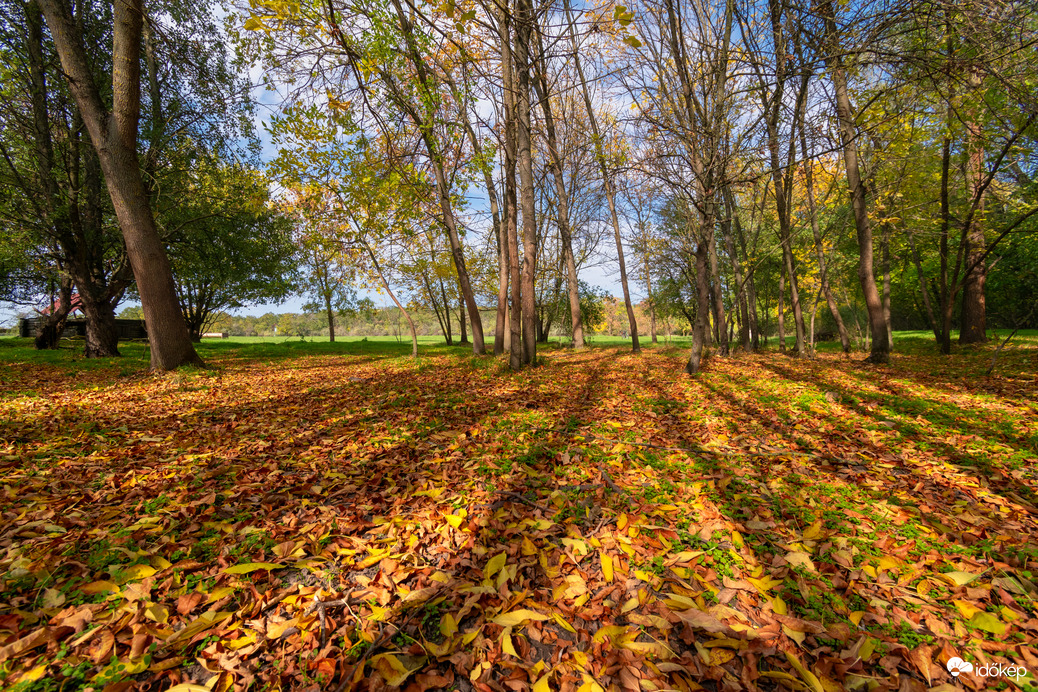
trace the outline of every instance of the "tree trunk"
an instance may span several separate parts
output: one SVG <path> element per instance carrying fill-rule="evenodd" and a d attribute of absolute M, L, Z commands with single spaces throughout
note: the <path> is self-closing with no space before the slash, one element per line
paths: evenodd
<path fill-rule="evenodd" d="M 695 253 L 697 305 L 696 318 L 693 330 L 693 341 L 692 350 L 685 369 L 688 374 L 693 375 L 700 370 L 706 342 L 710 309 L 708 271 L 708 253 L 707 244 L 702 237 L 698 240 Z"/>
<path fill-rule="evenodd" d="M 861 180 L 856 142 L 857 132 L 849 95 L 845 67 L 838 51 L 839 43 L 831 0 L 824 0 L 819 4 L 826 25 L 828 62 L 830 68 L 848 183 L 859 248 L 858 277 L 863 291 L 872 339 L 870 356 L 867 360 L 873 363 L 889 363 L 889 342 L 879 293 L 876 283 L 873 264 L 873 241 L 871 224 L 868 218 L 864 187 Z"/>
<path fill-rule="evenodd" d="M 331 298 L 326 292 L 325 297 L 325 308 L 329 334 L 329 339 L 330 343 L 335 343 L 335 332 L 334 315 L 331 303 Z"/>
<path fill-rule="evenodd" d="M 499 219 L 495 226 L 498 247 L 499 261 L 498 297 L 495 327 L 494 355 L 498 356 L 508 350 L 510 345 L 510 331 L 507 324 L 508 319 L 509 255 L 508 243 L 505 235 L 508 226 L 507 213 L 505 221 Z M 514 177 L 514 168 L 512 173 Z M 514 215 L 514 206 L 512 211 Z"/>
<path fill-rule="evenodd" d="M 968 190 L 974 209 L 966 236 L 966 265 L 968 269 L 963 279 L 959 342 L 963 344 L 986 343 L 986 305 L 985 286 L 988 267 L 985 260 L 986 242 L 984 234 L 983 221 L 985 202 L 984 167 L 984 150 L 980 123 L 972 119 L 967 124 L 967 178 Z M 980 86 L 980 74 L 975 66 L 971 69 L 969 84 L 974 90 Z"/>
<path fill-rule="evenodd" d="M 515 84 L 512 54 L 512 38 L 507 3 L 499 4 L 498 29 L 500 37 L 503 92 L 503 107 L 505 138 L 504 146 L 505 168 L 505 221 L 502 226 L 508 251 L 508 270 L 511 288 L 511 302 L 508 307 L 509 333 L 509 366 L 514 371 L 521 369 L 523 361 L 522 328 L 522 297 L 523 289 L 520 272 L 518 245 L 518 201 L 515 181 L 518 155 L 518 125 L 516 121 Z"/>
<path fill-rule="evenodd" d="M 891 321 L 891 285 L 890 262 L 890 226 L 887 222 L 881 225 L 881 259 L 883 279 L 882 292 L 882 301 L 883 315 L 886 328 L 888 344 L 888 350 L 893 351 L 893 339 Z"/>
<path fill-rule="evenodd" d="M 650 312 L 650 327 L 651 343 L 658 343 L 657 336 L 655 303 L 652 292 L 651 274 L 650 269 L 648 252 L 647 249 L 644 255 L 645 273 L 646 287 Z"/>
<path fill-rule="evenodd" d="M 520 180 L 520 193 L 523 223 L 523 248 L 524 252 L 521 281 L 522 287 L 522 364 L 534 364 L 536 360 L 536 310 L 534 286 L 537 245 L 536 239 L 537 233 L 532 148 L 532 134 L 530 88 L 530 23 L 533 18 L 533 12 L 527 0 L 518 0 L 516 14 L 516 35 L 514 59 L 517 85 L 515 103 L 517 130 L 518 167 Z"/>
<path fill-rule="evenodd" d="M 805 184 L 809 218 L 816 254 L 819 264 L 819 273 L 821 288 L 831 315 L 838 329 L 842 349 L 845 354 L 850 352 L 850 338 L 829 283 L 828 269 L 823 241 L 819 227 L 813 179 L 813 160 L 807 157 L 806 123 L 801 119 L 801 135 L 802 153 L 805 158 L 804 164 Z"/>
<path fill-rule="evenodd" d="M 126 246 L 143 308 L 151 347 L 151 368 L 159 370 L 170 370 L 186 364 L 203 364 L 194 348 L 178 302 L 169 261 L 158 233 L 140 172 L 136 149 L 140 106 L 140 56 L 144 12 L 141 0 L 127 0 L 114 4 L 113 55 L 113 107 L 110 113 L 105 108 L 89 67 L 82 36 L 78 34 L 66 7 L 60 0 L 40 0 L 69 86 L 96 149 Z"/>
<path fill-rule="evenodd" d="M 452 324 L 452 319 L 450 313 L 449 302 L 442 279 L 440 279 L 440 285 L 441 293 L 444 309 L 444 324 L 445 330 L 444 334 L 446 343 L 448 345 L 453 345 Z"/>
<path fill-rule="evenodd" d="M 446 229 L 463 299 L 468 307 L 472 337 L 473 354 L 481 355 L 485 353 L 484 335 L 480 315 L 468 273 L 451 198 L 451 191 L 443 165 L 443 157 L 434 132 L 434 116 L 429 111 L 432 99 L 439 87 L 430 77 L 426 64 L 422 59 L 415 41 L 412 24 L 399 0 L 392 0 L 407 46 L 407 50 L 415 68 L 417 80 L 429 101 L 419 106 L 426 111 L 424 115 L 415 109 L 414 105 L 398 92 L 399 88 L 393 78 L 382 70 L 386 83 L 391 83 L 397 101 L 403 105 L 418 129 L 431 162 L 443 223 Z"/>
<path fill-rule="evenodd" d="M 717 334 L 717 341 L 720 355 L 725 356 L 729 355 L 729 347 L 727 323 L 721 288 L 721 283 L 716 246 L 716 236 L 713 226 L 714 226 L 712 219 L 708 231 L 709 235 L 708 250 L 710 271 L 712 282 L 713 312 L 715 316 L 715 330 Z"/>
<path fill-rule="evenodd" d="M 779 351 L 784 353 L 786 348 L 785 341 L 784 316 L 784 301 L 786 270 L 786 265 L 783 263 L 780 270 L 777 319 L 778 331 Z"/>
<path fill-rule="evenodd" d="M 584 348 L 583 324 L 579 298 L 579 287 L 569 223 L 569 197 L 563 173 L 563 162 L 558 145 L 553 112 L 549 97 L 548 82 L 543 66 L 544 51 L 539 26 L 535 26 L 534 33 L 539 57 L 534 62 L 534 85 L 545 121 L 545 132 L 549 155 L 549 162 L 555 184 L 558 210 L 557 219 L 561 238 L 567 282 L 567 291 L 570 308 L 573 348 L 577 350 Z M 542 342 L 548 339 L 546 334 Z"/>
<path fill-rule="evenodd" d="M 638 353 L 640 349 L 637 324 L 630 294 L 619 222 L 615 199 L 615 190 L 609 172 L 601 132 L 593 106 L 590 93 L 580 60 L 572 19 L 569 19 L 569 27 L 573 48 L 572 57 L 580 83 L 586 110 L 591 128 L 596 157 L 602 178 L 614 234 L 614 240 L 616 245 L 621 283 L 632 341 L 632 351 Z M 567 4 L 566 11 L 568 17 L 569 9 Z"/>
<path fill-rule="evenodd" d="M 89 358 L 108 357 L 116 357 L 120 356 L 118 348 L 118 329 L 115 320 L 114 304 L 103 296 L 99 298 L 79 290 L 80 300 L 86 319 L 85 357 Z"/>
<path fill-rule="evenodd" d="M 459 319 L 460 335 L 459 344 L 465 344 L 469 343 L 466 328 L 465 302 L 463 299 L 459 299 Z"/>

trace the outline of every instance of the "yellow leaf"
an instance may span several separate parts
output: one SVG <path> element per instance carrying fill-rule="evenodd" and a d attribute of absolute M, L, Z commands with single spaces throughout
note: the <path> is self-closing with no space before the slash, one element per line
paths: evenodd
<path fill-rule="evenodd" d="M 489 579 L 506 565 L 507 556 L 505 552 L 501 552 L 490 559 L 485 566 L 484 575 L 485 579 Z"/>
<path fill-rule="evenodd" d="M 440 626 L 439 628 L 441 633 L 445 638 L 449 638 L 458 632 L 458 623 L 454 616 L 450 613 L 446 613 L 441 620 Z"/>
<path fill-rule="evenodd" d="M 769 576 L 764 576 L 766 577 L 758 578 L 748 577 L 747 580 L 763 594 L 775 587 L 784 583 L 780 580 L 775 579 Z"/>
<path fill-rule="evenodd" d="M 824 527 L 824 520 L 818 520 L 805 530 L 802 537 L 807 540 L 814 540 L 821 537 Z"/>
<path fill-rule="evenodd" d="M 209 594 L 205 603 L 213 603 L 220 600 L 233 593 L 234 593 L 235 589 L 231 587 L 219 587 Z"/>
<path fill-rule="evenodd" d="M 658 642 L 623 641 L 617 644 L 622 648 L 644 655 L 649 655 L 664 659 L 674 658 L 678 657 L 668 647 Z"/>
<path fill-rule="evenodd" d="M 994 614 L 986 612 L 977 612 L 970 620 L 970 624 L 979 629 L 1000 636 L 1005 635 L 1006 625 L 999 620 Z"/>
<path fill-rule="evenodd" d="M 789 612 L 787 606 L 783 600 L 778 597 L 774 597 L 771 601 L 773 608 L 775 612 L 781 615 L 785 615 Z"/>
<path fill-rule="evenodd" d="M 628 627 L 621 625 L 613 625 L 600 628 L 594 633 L 593 640 L 599 644 L 607 639 L 611 640 L 621 636 L 628 632 Z"/>
<path fill-rule="evenodd" d="M 549 616 L 532 610 L 524 609 L 520 609 L 500 615 L 493 619 L 493 623 L 506 627 L 510 627 L 518 625 L 524 622 L 533 620 L 540 621 L 546 620 Z"/>
<path fill-rule="evenodd" d="M 798 672 L 805 683 L 815 692 L 826 692 L 818 678 L 800 662 L 796 656 L 788 652 L 785 652 L 786 657 L 790 664 Z"/>
<path fill-rule="evenodd" d="M 452 514 L 445 516 L 445 520 L 455 529 L 460 529 L 462 523 L 464 519 L 464 517 L 457 515 Z"/>
<path fill-rule="evenodd" d="M 127 568 L 118 575 L 120 583 L 125 583 L 132 580 L 137 580 L 146 578 L 155 574 L 157 571 L 154 567 L 144 564 L 138 564 Z"/>
<path fill-rule="evenodd" d="M 784 557 L 789 564 L 802 566 L 813 572 L 818 572 L 809 554 L 799 551 L 791 551 Z"/>
<path fill-rule="evenodd" d="M 572 633 L 576 633 L 575 628 L 569 623 L 557 612 L 552 612 L 552 620 L 564 629 Z"/>
<path fill-rule="evenodd" d="M 957 571 L 935 574 L 934 577 L 950 585 L 957 586 L 962 586 L 976 580 L 981 575 Z"/>
<path fill-rule="evenodd" d="M 111 581 L 95 581 L 79 587 L 79 590 L 88 595 L 94 595 L 105 592 L 118 592 L 120 589 L 118 585 Z"/>
<path fill-rule="evenodd" d="M 410 675 L 423 667 L 427 659 L 423 656 L 418 657 L 412 656 L 400 657 L 387 653 L 378 655 L 372 659 L 372 663 L 385 680 L 388 685 L 395 687 L 402 685 Z"/>
<path fill-rule="evenodd" d="M 512 630 L 511 627 L 505 627 L 500 638 L 500 642 L 502 646 L 502 651 L 514 657 L 519 658 L 519 655 L 515 648 L 511 639 L 511 634 Z"/>
<path fill-rule="evenodd" d="M 605 552 L 600 552 L 600 556 L 603 575 L 606 582 L 612 582 L 614 577 L 613 564 L 613 560 L 611 556 L 604 553 Z"/>
<path fill-rule="evenodd" d="M 234 575 L 247 574 L 255 571 L 264 570 L 270 570 L 281 569 L 283 566 L 275 563 L 244 563 L 225 569 L 223 573 Z"/>
<path fill-rule="evenodd" d="M 969 602 L 961 600 L 954 600 L 953 603 L 958 610 L 962 615 L 967 620 L 973 617 L 976 613 L 981 611 L 982 609 Z"/>
<path fill-rule="evenodd" d="M 551 692 L 549 681 L 552 673 L 549 671 L 535 682 L 533 686 L 533 692 Z"/>
<path fill-rule="evenodd" d="M 163 605 L 152 603 L 144 609 L 144 616 L 160 624 L 164 624 L 168 621 L 169 615 L 168 609 Z"/>

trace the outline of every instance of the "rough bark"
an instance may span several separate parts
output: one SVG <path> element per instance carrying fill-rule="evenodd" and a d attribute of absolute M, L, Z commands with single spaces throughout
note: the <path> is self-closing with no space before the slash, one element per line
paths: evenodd
<path fill-rule="evenodd" d="M 567 293 L 570 307 L 573 348 L 578 350 L 584 347 L 583 323 L 579 298 L 579 287 L 576 266 L 572 246 L 569 210 L 569 194 L 567 190 L 563 173 L 563 161 L 558 144 L 553 110 L 550 100 L 549 87 L 543 60 L 544 51 L 540 28 L 534 23 L 533 33 L 536 43 L 538 56 L 533 65 L 535 89 L 544 119 L 545 133 L 549 156 L 549 164 L 553 177 L 557 198 L 557 220 L 561 238 L 567 282 Z"/>
<path fill-rule="evenodd" d="M 821 290 L 838 331 L 842 349 L 845 354 L 850 352 L 850 338 L 829 283 L 828 269 L 823 241 L 819 226 L 813 176 L 813 161 L 807 157 L 806 123 L 801 118 L 800 129 L 802 151 L 805 158 L 804 166 L 806 195 L 809 219 L 817 258 L 819 265 L 819 275 Z"/>
<path fill-rule="evenodd" d="M 596 158 L 602 178 L 616 246 L 621 284 L 629 325 L 632 342 L 632 352 L 639 352 L 640 348 L 637 322 L 631 300 L 619 221 L 615 198 L 615 189 L 606 159 L 602 134 L 593 106 L 590 93 L 581 63 L 572 19 L 569 17 L 569 29 L 573 48 L 572 55 L 573 63 L 581 85 L 581 91 L 592 132 Z M 565 10 L 569 16 L 568 4 Z"/>
<path fill-rule="evenodd" d="M 536 360 L 536 310 L 534 284 L 537 247 L 537 233 L 535 211 L 535 197 L 532 148 L 530 49 L 532 10 L 526 0 L 518 0 L 516 12 L 516 25 L 513 61 L 516 78 L 515 102 L 517 154 L 523 227 L 523 260 L 521 280 L 522 290 L 522 364 L 534 364 Z"/>
<path fill-rule="evenodd" d="M 865 300 L 871 336 L 871 351 L 868 361 L 874 363 L 885 363 L 889 361 L 889 342 L 879 293 L 874 273 L 873 248 L 873 234 L 870 220 L 868 219 L 865 192 L 860 173 L 857 144 L 857 130 L 848 90 L 846 70 L 839 52 L 839 39 L 831 1 L 823 0 L 820 5 L 826 29 L 827 59 L 835 98 L 839 130 L 859 249 L 858 276 Z"/>
<path fill-rule="evenodd" d="M 966 234 L 966 266 L 970 268 L 963 278 L 959 341 L 963 344 L 986 343 L 986 304 L 985 287 L 988 267 L 985 258 L 987 247 L 983 223 L 985 200 L 984 150 L 981 127 L 975 118 L 966 123 L 967 129 L 966 175 L 969 195 L 973 202 L 974 210 L 969 220 L 969 227 Z M 971 70 L 969 81 L 971 89 L 978 89 L 982 80 L 975 66 Z"/>
<path fill-rule="evenodd" d="M 66 6 L 59 0 L 39 0 L 72 93 L 97 153 L 137 283 L 151 344 L 151 368 L 161 370 L 170 370 L 185 364 L 203 364 L 194 348 L 178 302 L 169 261 L 158 233 L 141 174 L 136 150 L 140 109 L 140 56 L 144 12 L 141 0 L 127 0 L 115 3 L 113 37 L 113 105 L 110 113 L 104 106 L 90 69 L 82 37 L 77 31 Z"/>
<path fill-rule="evenodd" d="M 502 228 L 505 235 L 505 244 L 508 250 L 508 270 L 511 288 L 511 302 L 508 307 L 509 337 L 509 365 L 512 370 L 519 370 L 523 364 L 522 343 L 522 296 L 523 290 L 520 273 L 518 242 L 518 204 L 515 180 L 518 161 L 517 141 L 518 135 L 515 109 L 515 79 L 512 55 L 512 33 L 507 5 L 505 0 L 498 7 L 498 29 L 500 37 L 503 92 L 502 101 L 505 126 L 504 150 L 505 164 L 505 189 L 504 193 L 505 219 Z"/>

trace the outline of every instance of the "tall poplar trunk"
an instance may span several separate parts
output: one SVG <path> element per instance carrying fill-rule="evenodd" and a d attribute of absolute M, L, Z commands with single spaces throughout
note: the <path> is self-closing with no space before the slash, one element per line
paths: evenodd
<path fill-rule="evenodd" d="M 823 15 L 827 37 L 827 62 L 830 70 L 839 124 L 839 129 L 859 249 L 858 276 L 865 300 L 871 336 L 871 351 L 867 362 L 878 363 L 889 363 L 889 343 L 882 305 L 874 274 L 873 257 L 873 236 L 871 223 L 868 219 L 864 187 L 861 180 L 856 140 L 857 134 L 853 110 L 850 101 L 845 67 L 838 51 L 839 41 L 831 0 L 822 0 L 819 5 Z"/>
<path fill-rule="evenodd" d="M 888 343 L 888 350 L 893 351 L 893 338 L 891 320 L 891 283 L 890 260 L 890 224 L 884 223 L 881 227 L 881 260 L 883 281 L 881 298 Z"/>
<path fill-rule="evenodd" d="M 572 47 L 573 45 L 572 57 L 581 86 L 581 90 L 592 132 L 596 158 L 602 178 L 616 245 L 621 284 L 631 335 L 633 352 L 640 352 L 637 322 L 631 300 L 619 221 L 615 198 L 615 188 L 611 179 L 604 150 L 602 135 L 593 106 L 590 93 L 580 60 L 573 21 L 569 16 L 569 8 L 567 3 L 566 8 Z"/>
<path fill-rule="evenodd" d="M 536 360 L 536 309 L 534 284 L 537 247 L 537 233 L 532 148 L 530 57 L 532 9 L 527 0 L 518 0 L 515 14 L 517 22 L 513 58 L 516 77 L 515 108 L 517 127 L 517 147 L 523 229 L 522 302 L 522 364 L 534 364 Z"/>
<path fill-rule="evenodd" d="M 505 164 L 505 220 L 502 227 L 508 252 L 508 270 L 511 288 L 511 302 L 508 307 L 509 337 L 509 366 L 514 371 L 522 368 L 523 358 L 522 335 L 522 300 L 523 288 L 520 273 L 518 242 L 518 204 L 515 180 L 518 161 L 518 125 L 516 121 L 516 104 L 514 62 L 512 58 L 512 33 L 507 0 L 500 0 L 498 7 L 498 31 L 500 36 L 502 81 L 503 87 L 502 101 L 505 126 L 504 148 Z"/>
<path fill-rule="evenodd" d="M 974 207 L 966 237 L 966 249 L 965 253 L 967 272 L 963 278 L 959 342 L 965 344 L 986 342 L 986 303 L 985 288 L 987 273 L 987 264 L 985 260 L 986 246 L 983 223 L 985 202 L 984 167 L 984 151 L 981 128 L 977 119 L 973 118 L 967 124 L 967 156 L 966 167 L 968 191 Z M 981 85 L 981 79 L 977 66 L 972 66 L 968 84 L 974 91 Z"/>
<path fill-rule="evenodd" d="M 430 72 L 417 47 L 412 23 L 399 0 L 392 0 L 406 44 L 408 55 L 415 69 L 416 80 L 426 98 L 418 107 L 403 94 L 395 76 L 389 75 L 384 68 L 379 68 L 394 99 L 407 113 L 418 129 L 431 163 L 443 223 L 447 233 L 462 295 L 469 311 L 473 354 L 482 355 L 485 351 L 484 336 L 480 315 L 467 269 L 451 197 L 451 190 L 443 164 L 443 155 L 435 131 L 436 115 L 431 112 L 433 95 L 440 90 L 435 77 Z M 352 49 L 346 46 L 352 56 Z"/>
<path fill-rule="evenodd" d="M 39 0 L 71 91 L 98 155 L 134 274 L 145 317 L 151 349 L 151 368 L 161 370 L 170 370 L 185 364 L 202 364 L 195 350 L 177 298 L 170 265 L 157 229 L 141 174 L 136 150 L 140 109 L 140 59 L 144 12 L 142 0 L 124 0 L 114 4 L 113 51 L 113 108 L 108 112 L 93 80 L 82 37 L 77 31 L 66 5 L 59 0 Z"/>
<path fill-rule="evenodd" d="M 725 216 L 724 220 L 721 224 L 722 233 L 724 237 L 726 249 L 732 264 L 733 276 L 736 286 L 736 300 L 738 308 L 740 341 L 743 348 L 746 352 L 751 352 L 756 349 L 751 335 L 746 282 L 739 257 L 737 253 L 733 229 L 733 225 L 739 223 L 735 209 L 730 188 L 726 187 L 724 192 Z"/>
<path fill-rule="evenodd" d="M 558 210 L 557 218 L 564 258 L 571 320 L 573 348 L 578 350 L 584 347 L 583 323 L 579 298 L 579 287 L 571 236 L 569 209 L 569 194 L 567 190 L 563 173 L 563 162 L 557 139 L 553 110 L 550 101 L 549 87 L 543 61 L 544 50 L 540 27 L 535 25 L 533 31 L 538 57 L 534 62 L 534 85 L 545 121 L 545 133 L 549 155 L 549 162 L 555 184 Z"/>
<path fill-rule="evenodd" d="M 786 266 L 783 262 L 781 266 L 780 273 L 778 297 L 778 306 L 777 319 L 778 331 L 779 351 L 784 353 L 786 349 L 785 339 L 784 318 L 784 301 L 786 270 Z"/>
<path fill-rule="evenodd" d="M 843 352 L 849 354 L 851 346 L 849 334 L 830 286 L 824 246 L 819 227 L 813 176 L 813 160 L 807 157 L 806 125 L 802 117 L 800 124 L 801 147 L 804 161 L 805 185 L 809 219 L 817 258 L 819 265 L 819 275 L 822 293 L 825 299 L 831 315 L 837 327 Z"/>

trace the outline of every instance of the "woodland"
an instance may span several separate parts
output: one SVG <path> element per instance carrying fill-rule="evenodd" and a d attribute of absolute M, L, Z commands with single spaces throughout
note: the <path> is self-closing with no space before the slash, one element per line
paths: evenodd
<path fill-rule="evenodd" d="M 0 304 L 33 323 L 31 338 L 0 335 L 0 686 L 20 692 L 162 690 L 732 691 L 900 692 L 1038 688 L 1038 6 L 1012 0 L 630 0 L 442 0 L 0 0 Z M 148 339 L 121 340 L 118 320 L 141 319 Z M 302 312 L 240 312 L 297 300 Z"/>

